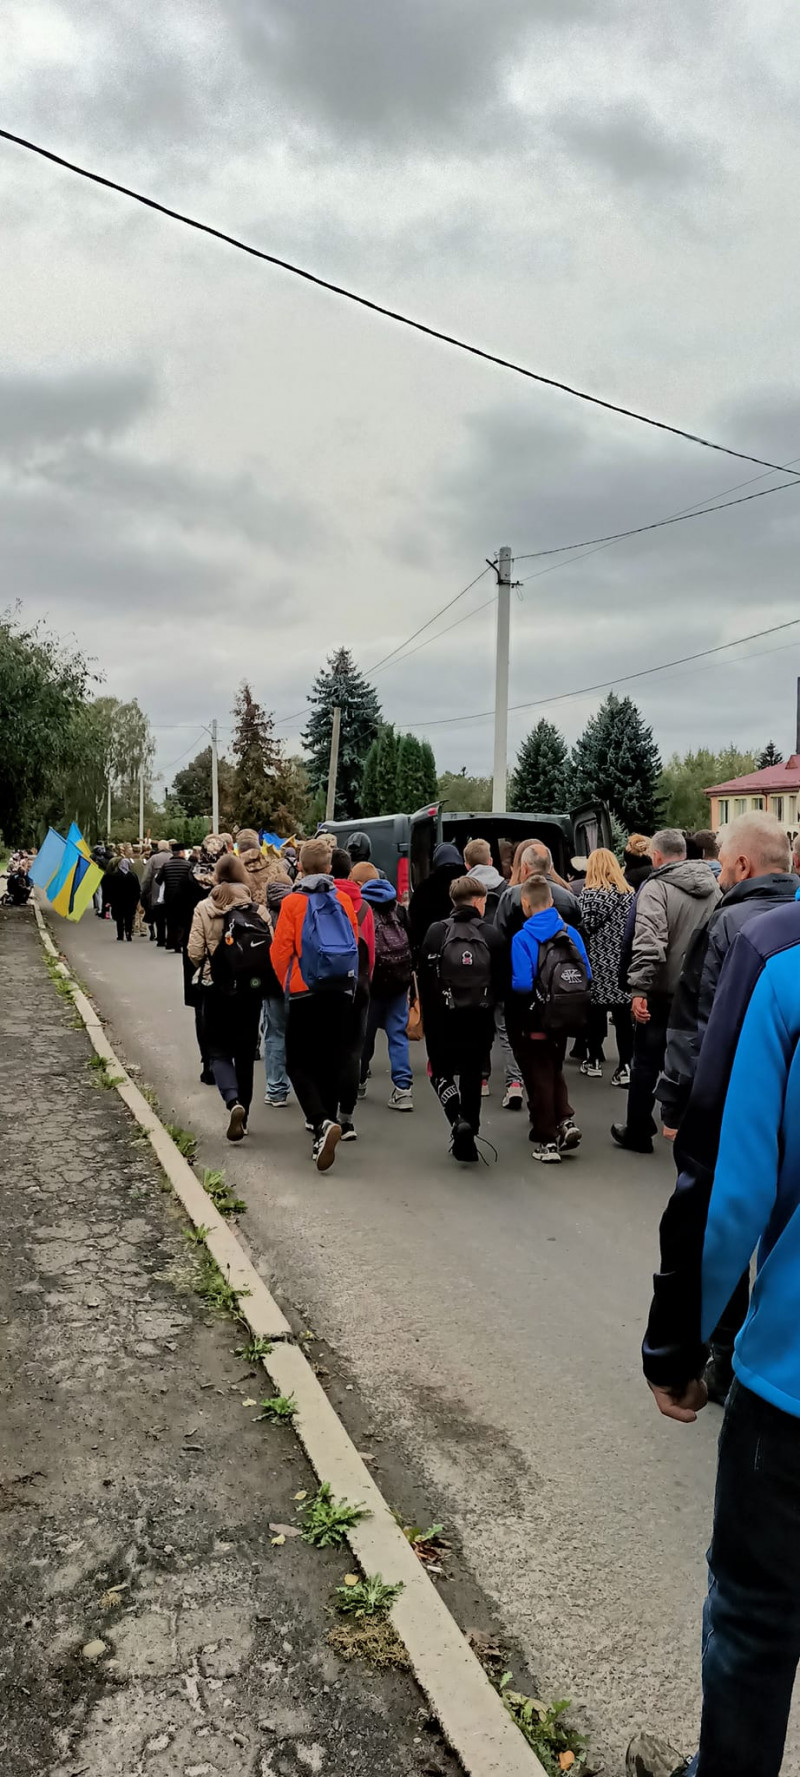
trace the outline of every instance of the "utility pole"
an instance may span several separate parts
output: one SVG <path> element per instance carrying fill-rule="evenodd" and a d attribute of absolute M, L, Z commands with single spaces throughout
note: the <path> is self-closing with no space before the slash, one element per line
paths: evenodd
<path fill-rule="evenodd" d="M 144 842 L 144 766 L 142 762 L 139 768 L 139 841 L 140 847 Z"/>
<path fill-rule="evenodd" d="M 211 768 L 212 790 L 212 833 L 217 834 L 219 830 L 219 793 L 218 770 L 218 748 L 217 719 L 213 718 L 211 724 Z"/>
<path fill-rule="evenodd" d="M 507 789 L 508 705 L 510 626 L 511 550 L 507 545 L 499 550 L 497 568 L 498 584 L 497 588 L 498 604 L 497 615 L 493 779 L 492 813 L 506 812 Z"/>
<path fill-rule="evenodd" d="M 333 719 L 326 807 L 325 821 L 332 821 L 334 816 L 339 754 L 341 719 L 341 706 L 335 706 L 333 712 Z"/>
<path fill-rule="evenodd" d="M 112 793 L 111 779 L 109 775 L 107 782 L 107 810 L 106 837 L 107 841 L 110 840 L 111 832 Z"/>

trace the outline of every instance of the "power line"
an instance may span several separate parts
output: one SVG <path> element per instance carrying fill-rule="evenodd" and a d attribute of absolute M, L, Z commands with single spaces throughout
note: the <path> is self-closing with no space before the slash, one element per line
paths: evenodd
<path fill-rule="evenodd" d="M 625 675 L 618 675 L 610 680 L 538 700 L 509 705 L 509 713 L 546 706 L 601 690 L 612 689 L 618 685 L 717 654 L 752 640 L 783 631 L 800 623 L 800 617 L 747 635 L 726 643 Z M 425 728 L 460 723 L 492 717 L 495 713 L 492 709 L 479 712 L 473 712 L 453 717 L 409 724 L 409 728 Z"/>
<path fill-rule="evenodd" d="M 374 666 L 366 670 L 369 677 L 373 677 L 381 670 L 398 654 L 465 596 L 490 570 L 488 563 L 473 580 L 435 613 L 403 642 L 399 644 L 385 656 Z"/>
<path fill-rule="evenodd" d="M 562 546 L 538 550 L 514 557 L 515 561 L 529 560 L 568 552 L 583 548 L 604 546 L 613 542 L 682 522 L 763 498 L 787 488 L 797 488 L 800 484 L 799 478 L 763 490 L 718 504 L 695 509 L 688 509 L 673 516 L 619 532 Z"/>
<path fill-rule="evenodd" d="M 785 467 L 716 442 L 701 435 L 586 391 L 515 362 L 379 303 L 199 220 L 104 175 L 97 173 L 13 132 L 0 128 L 0 137 L 83 178 L 126 197 L 160 214 L 209 236 L 375 313 L 469 354 L 589 404 L 717 452 L 770 469 L 784 471 Z"/>
<path fill-rule="evenodd" d="M 204 731 L 203 729 L 193 742 L 176 759 L 163 766 L 162 770 L 162 774 L 171 770 L 197 746 L 202 740 L 202 736 Z"/>

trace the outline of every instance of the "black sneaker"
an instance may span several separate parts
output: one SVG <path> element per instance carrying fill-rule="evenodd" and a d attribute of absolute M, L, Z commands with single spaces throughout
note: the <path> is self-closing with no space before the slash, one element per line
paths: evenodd
<path fill-rule="evenodd" d="M 204 1068 L 202 1072 L 201 1071 L 200 1082 L 204 1085 L 211 1086 L 215 1086 L 215 1078 L 213 1073 L 210 1068 Z"/>
<path fill-rule="evenodd" d="M 242 1104 L 235 1103 L 229 1107 L 229 1123 L 227 1131 L 227 1139 L 232 1142 L 238 1142 L 242 1140 L 246 1131 L 247 1121 L 247 1115 Z"/>
<path fill-rule="evenodd" d="M 472 1127 L 465 1119 L 459 1118 L 453 1129 L 450 1151 L 454 1159 L 462 1163 L 476 1163 L 480 1160 Z"/>
<path fill-rule="evenodd" d="M 639 1733 L 631 1742 L 626 1753 L 626 1777 L 684 1777 L 689 1768 L 690 1761 L 682 1758 L 668 1742 L 648 1733 Z"/>
<path fill-rule="evenodd" d="M 575 1152 L 580 1145 L 582 1138 L 582 1132 L 571 1117 L 559 1126 L 557 1137 L 557 1144 L 560 1152 Z"/>
<path fill-rule="evenodd" d="M 342 1135 L 342 1130 L 340 1124 L 327 1119 L 323 1124 L 320 1132 L 314 1144 L 313 1157 L 316 1167 L 319 1172 L 327 1171 L 333 1164 L 335 1159 L 335 1151 Z"/>
<path fill-rule="evenodd" d="M 357 1139 L 357 1132 L 352 1121 L 347 1120 L 340 1117 L 341 1137 L 342 1142 L 355 1142 Z"/>
<path fill-rule="evenodd" d="M 620 1065 L 613 1074 L 611 1080 L 611 1085 L 618 1088 L 627 1089 L 630 1087 L 630 1068 L 626 1065 Z"/>
<path fill-rule="evenodd" d="M 618 1146 L 629 1151 L 645 1154 L 653 1154 L 653 1139 L 637 1140 L 632 1137 L 626 1125 L 614 1123 L 611 1127 L 611 1134 L 614 1141 Z"/>
<path fill-rule="evenodd" d="M 703 1375 L 708 1394 L 709 1401 L 724 1407 L 734 1380 L 731 1352 L 712 1345 L 710 1358 Z"/>

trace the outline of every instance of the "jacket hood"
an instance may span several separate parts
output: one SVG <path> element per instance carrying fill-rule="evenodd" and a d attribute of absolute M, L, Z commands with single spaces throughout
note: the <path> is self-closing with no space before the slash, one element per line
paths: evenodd
<path fill-rule="evenodd" d="M 498 870 L 491 865 L 475 865 L 468 871 L 469 876 L 476 878 L 486 890 L 489 893 L 503 890 L 506 886 L 506 880 Z"/>
<path fill-rule="evenodd" d="M 334 878 L 334 886 L 338 891 L 347 895 L 352 901 L 356 913 L 360 908 L 363 900 L 361 886 L 350 878 Z"/>
<path fill-rule="evenodd" d="M 565 922 L 554 905 L 530 916 L 525 922 L 525 926 L 529 928 L 533 936 L 540 942 L 552 937 L 563 928 Z"/>
<path fill-rule="evenodd" d="M 386 879 L 371 879 L 361 885 L 362 899 L 372 906 L 386 907 L 396 901 L 396 892 L 392 884 Z"/>
<path fill-rule="evenodd" d="M 770 903 L 797 898 L 800 894 L 794 874 L 779 872 L 774 872 L 747 879 L 736 884 L 723 894 L 722 909 L 752 899 L 762 899 Z"/>
<path fill-rule="evenodd" d="M 267 860 L 260 849 L 250 849 L 239 853 L 239 860 L 250 878 L 253 898 L 262 902 L 266 896 L 266 887 L 270 872 Z"/>
<path fill-rule="evenodd" d="M 230 883 L 216 883 L 208 899 L 215 914 L 221 917 L 233 906 L 248 905 L 252 904 L 252 896 L 250 890 L 246 885 L 234 882 Z"/>
<path fill-rule="evenodd" d="M 456 867 L 463 872 L 464 868 L 463 858 L 455 845 L 447 842 L 440 842 L 434 849 L 432 857 L 432 869 L 436 871 L 443 867 Z"/>
<path fill-rule="evenodd" d="M 654 871 L 648 880 L 663 880 L 695 899 L 704 900 L 718 895 L 718 885 L 715 877 L 704 860 L 687 860 L 665 863 Z"/>
<path fill-rule="evenodd" d="M 293 891 L 293 885 L 290 880 L 274 879 L 267 882 L 266 901 L 268 907 L 273 910 L 279 909 L 284 898 Z"/>
<path fill-rule="evenodd" d="M 294 884 L 294 892 L 300 892 L 306 894 L 334 892 L 334 881 L 332 875 L 319 873 L 302 877 Z"/>

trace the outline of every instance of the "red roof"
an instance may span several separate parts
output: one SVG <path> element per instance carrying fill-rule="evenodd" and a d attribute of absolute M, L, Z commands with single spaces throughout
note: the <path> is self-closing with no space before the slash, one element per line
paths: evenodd
<path fill-rule="evenodd" d="M 746 793 L 776 794 L 800 790 L 800 754 L 795 753 L 784 763 L 753 772 L 717 785 L 705 791 L 708 796 Z"/>

